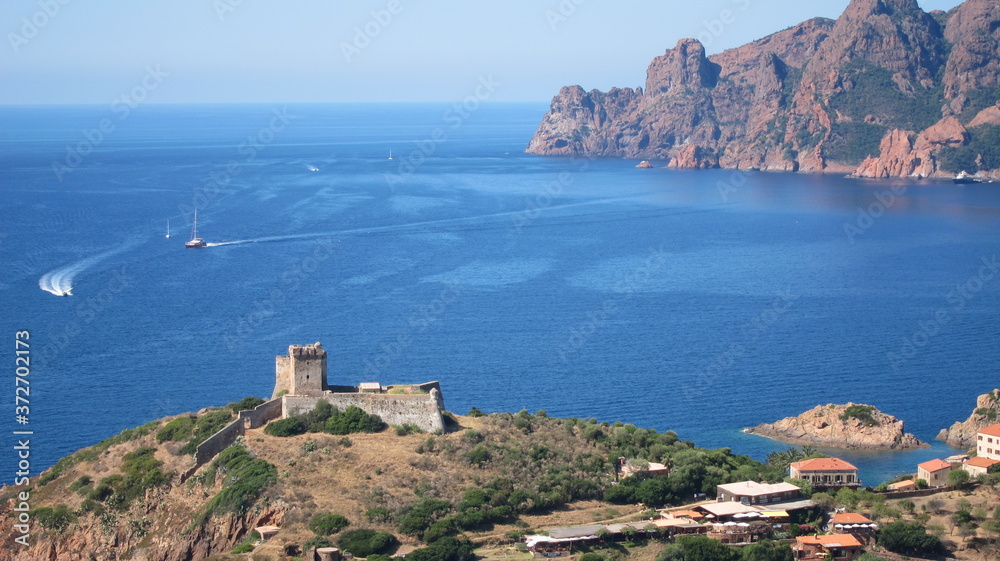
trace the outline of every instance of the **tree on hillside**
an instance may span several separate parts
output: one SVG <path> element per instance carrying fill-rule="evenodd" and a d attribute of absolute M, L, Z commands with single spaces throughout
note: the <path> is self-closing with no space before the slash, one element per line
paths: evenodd
<path fill-rule="evenodd" d="M 948 475 L 948 484 L 958 489 L 962 489 L 969 483 L 970 477 L 968 472 L 963 469 L 953 469 Z"/>
<path fill-rule="evenodd" d="M 920 556 L 937 554 L 943 551 L 943 546 L 938 538 L 927 533 L 923 525 L 918 522 L 897 521 L 883 527 L 878 534 L 878 544 L 893 552 L 905 555 L 911 555 Z"/>

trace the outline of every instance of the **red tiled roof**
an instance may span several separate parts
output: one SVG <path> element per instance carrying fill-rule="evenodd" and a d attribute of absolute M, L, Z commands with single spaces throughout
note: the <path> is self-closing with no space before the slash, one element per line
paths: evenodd
<path fill-rule="evenodd" d="M 899 482 L 888 484 L 888 489 L 895 490 L 912 487 L 915 487 L 915 481 L 911 479 L 909 480 L 904 480 Z"/>
<path fill-rule="evenodd" d="M 932 473 L 946 469 L 950 469 L 952 465 L 940 459 L 935 459 L 919 464 L 918 463 L 918 468 L 923 469 L 928 472 Z"/>
<path fill-rule="evenodd" d="M 805 545 L 819 545 L 831 547 L 861 547 L 862 545 L 855 537 L 849 534 L 830 534 L 832 535 L 809 536 L 802 536 L 796 537 L 796 541 Z"/>
<path fill-rule="evenodd" d="M 869 524 L 873 522 L 864 516 L 856 513 L 839 513 L 830 520 L 830 524 Z"/>
<path fill-rule="evenodd" d="M 978 456 L 970 459 L 965 463 L 970 466 L 977 467 L 988 468 L 995 464 L 1000 463 L 1000 460 L 991 459 L 983 457 Z"/>
<path fill-rule="evenodd" d="M 800 471 L 834 471 L 857 470 L 856 466 L 837 458 L 816 458 L 792 463 L 791 466 Z"/>
<path fill-rule="evenodd" d="M 995 424 L 984 428 L 978 431 L 979 434 L 984 434 L 989 436 L 1000 437 L 1000 424 Z"/>

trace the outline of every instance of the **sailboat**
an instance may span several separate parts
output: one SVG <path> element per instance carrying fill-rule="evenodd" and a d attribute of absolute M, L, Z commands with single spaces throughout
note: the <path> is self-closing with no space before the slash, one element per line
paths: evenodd
<path fill-rule="evenodd" d="M 192 236 L 191 240 L 185 243 L 185 248 L 197 248 L 206 247 L 207 243 L 201 238 L 197 236 L 197 209 L 195 209 L 192 231 Z"/>
<path fill-rule="evenodd" d="M 171 236 L 170 233 L 170 229 L 169 218 L 167 221 L 167 228 L 165 237 L 168 238 L 172 237 Z"/>

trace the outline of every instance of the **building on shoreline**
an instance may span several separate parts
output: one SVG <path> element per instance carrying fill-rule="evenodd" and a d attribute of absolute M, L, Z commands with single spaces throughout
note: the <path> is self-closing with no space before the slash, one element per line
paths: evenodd
<path fill-rule="evenodd" d="M 816 490 L 836 490 L 844 487 L 857 488 L 862 484 L 858 478 L 858 468 L 850 463 L 840 459 L 832 458 L 817 458 L 791 463 L 789 467 L 789 477 L 804 480 L 812 484 Z"/>

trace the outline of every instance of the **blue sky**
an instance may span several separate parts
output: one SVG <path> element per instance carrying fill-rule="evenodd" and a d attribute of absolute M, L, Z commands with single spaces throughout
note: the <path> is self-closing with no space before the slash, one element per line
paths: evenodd
<path fill-rule="evenodd" d="M 816 16 L 837 18 L 849 0 L 806 2 L 791 0 L 637 0 L 626 2 L 591 0 L 423 0 L 102 0 L 3 0 L 0 10 L 5 43 L 0 51 L 0 104 L 53 103 L 109 103 L 145 83 L 149 103 L 243 102 L 455 101 L 472 94 L 482 78 L 499 84 L 490 101 L 548 101 L 562 85 L 581 84 L 585 89 L 643 85 L 647 63 L 684 36 L 702 38 L 710 54 L 742 44 Z M 953 8 L 960 0 L 922 0 L 924 10 Z"/>

